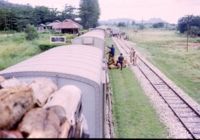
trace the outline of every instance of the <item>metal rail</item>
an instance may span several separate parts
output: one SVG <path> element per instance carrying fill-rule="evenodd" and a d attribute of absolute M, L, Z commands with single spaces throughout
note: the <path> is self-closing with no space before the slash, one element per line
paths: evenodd
<path fill-rule="evenodd" d="M 184 99 L 178 93 L 175 89 L 174 89 L 160 76 L 140 57 L 138 56 L 139 60 L 138 58 L 139 61 L 137 66 L 142 73 L 150 83 L 152 87 L 156 90 L 161 97 L 169 107 L 178 119 L 182 124 L 183 126 L 188 132 L 191 136 L 191 137 L 195 139 L 199 139 L 200 137 L 200 114 Z M 117 47 L 121 47 L 128 55 L 128 49 L 130 52 L 130 46 L 125 43 L 124 41 L 115 39 L 116 40 L 120 46 Z"/>

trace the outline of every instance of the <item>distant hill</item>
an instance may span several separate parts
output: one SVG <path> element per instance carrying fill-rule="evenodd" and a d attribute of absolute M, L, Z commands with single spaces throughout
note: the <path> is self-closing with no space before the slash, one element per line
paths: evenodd
<path fill-rule="evenodd" d="M 117 18 L 119 19 L 115 19 L 103 20 L 99 21 L 100 24 L 118 24 L 119 22 L 130 23 L 134 20 L 133 19 L 123 18 Z"/>
<path fill-rule="evenodd" d="M 9 9 L 16 8 L 33 8 L 29 5 L 24 5 L 12 3 L 2 0 L 0 0 L 0 8 L 11 8 Z"/>
<path fill-rule="evenodd" d="M 117 18 L 119 19 L 115 19 L 103 20 L 99 21 L 100 24 L 118 24 L 120 22 L 128 23 L 132 23 L 132 21 L 135 21 L 137 23 L 142 23 L 142 22 L 146 24 L 152 24 L 162 22 L 167 22 L 165 21 L 160 18 L 150 18 L 149 20 L 145 20 L 141 21 L 143 20 L 138 21 L 133 19 L 123 18 Z"/>
<path fill-rule="evenodd" d="M 163 22 L 167 22 L 165 21 L 160 18 L 151 18 L 148 20 L 144 21 L 144 23 L 154 24 L 156 23 Z"/>

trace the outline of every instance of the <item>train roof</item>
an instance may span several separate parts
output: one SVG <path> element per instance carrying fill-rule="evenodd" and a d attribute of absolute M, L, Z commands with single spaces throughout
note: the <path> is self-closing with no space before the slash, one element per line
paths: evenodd
<path fill-rule="evenodd" d="M 84 34 L 77 38 L 84 37 L 93 37 L 103 40 L 105 39 L 105 32 L 103 30 L 99 30 L 93 29 L 95 30 L 92 30 Z"/>
<path fill-rule="evenodd" d="M 107 30 L 108 28 L 108 26 L 102 25 L 95 28 L 98 29 Z"/>
<path fill-rule="evenodd" d="M 103 53 L 99 48 L 83 45 L 69 45 L 67 46 L 62 46 L 51 49 L 45 52 L 31 58 L 8 68 L 2 71 L 0 71 L 0 75 L 5 75 L 3 76 L 9 75 L 9 77 L 14 76 L 14 78 L 17 73 L 21 73 L 21 74 L 25 73 L 31 76 L 35 74 L 36 73 L 51 73 L 69 75 L 77 77 L 91 81 L 100 84 L 102 80 L 101 78 L 102 76 L 102 59 Z"/>

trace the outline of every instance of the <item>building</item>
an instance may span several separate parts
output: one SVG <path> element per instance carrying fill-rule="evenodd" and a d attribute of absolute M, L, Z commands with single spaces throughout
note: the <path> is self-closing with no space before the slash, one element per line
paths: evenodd
<path fill-rule="evenodd" d="M 46 25 L 47 29 L 52 30 L 54 30 L 56 32 L 60 32 L 60 30 L 56 30 L 55 27 L 57 24 L 61 23 L 61 21 L 57 20 L 53 21 L 55 22 L 49 23 Z"/>
<path fill-rule="evenodd" d="M 38 32 L 46 32 L 47 30 L 47 28 L 45 24 L 40 24 L 37 28 Z"/>
<path fill-rule="evenodd" d="M 48 29 L 53 29 L 55 25 L 56 25 L 62 21 L 57 20 L 53 21 L 55 22 L 49 23 L 46 25 Z"/>
<path fill-rule="evenodd" d="M 48 24 L 49 29 L 51 29 L 57 32 L 64 33 L 76 34 L 78 33 L 81 28 L 82 30 L 82 26 L 79 24 L 70 19 L 66 19 L 62 22 L 58 21 L 56 21 L 52 23 Z"/>

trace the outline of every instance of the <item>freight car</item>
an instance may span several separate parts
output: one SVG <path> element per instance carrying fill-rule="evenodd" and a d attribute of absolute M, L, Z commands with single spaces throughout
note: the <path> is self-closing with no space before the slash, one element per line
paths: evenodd
<path fill-rule="evenodd" d="M 100 29 L 96 28 L 88 32 L 72 40 L 72 44 L 87 45 L 88 45 L 99 48 L 103 51 L 104 51 L 105 43 L 105 30 Z"/>
<path fill-rule="evenodd" d="M 88 128 L 87 132 L 90 138 L 100 138 L 104 137 L 104 105 L 105 93 L 104 87 L 106 79 L 106 70 L 104 67 L 105 65 L 103 61 L 103 53 L 102 49 L 95 47 L 83 45 L 70 45 L 68 46 L 62 46 L 51 49 L 45 52 L 31 58 L 8 68 L 0 72 L 0 74 L 6 78 L 10 78 L 14 77 L 24 82 L 29 82 L 36 78 L 42 77 L 49 78 L 54 81 L 59 88 L 63 87 L 65 85 L 74 85 L 80 89 L 82 93 L 82 110 L 87 122 L 86 121 Z M 102 39 L 103 42 L 103 36 Z"/>

